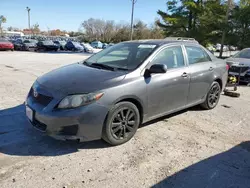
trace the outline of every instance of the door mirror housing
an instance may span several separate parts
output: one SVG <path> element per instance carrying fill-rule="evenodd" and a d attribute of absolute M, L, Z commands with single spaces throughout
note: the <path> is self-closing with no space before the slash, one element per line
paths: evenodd
<path fill-rule="evenodd" d="M 164 64 L 155 64 L 151 66 L 148 71 L 149 71 L 150 75 L 152 73 L 158 74 L 162 74 L 167 72 L 167 66 Z"/>

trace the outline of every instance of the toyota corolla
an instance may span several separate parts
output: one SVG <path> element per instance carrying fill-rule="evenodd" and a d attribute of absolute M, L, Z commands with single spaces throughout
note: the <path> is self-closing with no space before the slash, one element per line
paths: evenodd
<path fill-rule="evenodd" d="M 134 41 L 120 43 L 105 49 L 83 61 L 56 69 L 38 78 L 30 89 L 26 101 L 26 114 L 29 120 L 35 128 L 46 133 L 55 138 L 63 140 L 76 140 L 81 141 L 94 140 L 102 138 L 109 143 L 113 145 L 117 145 L 125 143 L 133 137 L 137 130 L 139 125 L 148 121 L 192 106 L 199 105 L 206 109 L 213 109 L 217 104 L 219 100 L 221 92 L 226 84 L 228 67 L 224 61 L 218 59 L 195 41 L 188 41 L 180 39 L 173 40 L 173 39 Z"/>

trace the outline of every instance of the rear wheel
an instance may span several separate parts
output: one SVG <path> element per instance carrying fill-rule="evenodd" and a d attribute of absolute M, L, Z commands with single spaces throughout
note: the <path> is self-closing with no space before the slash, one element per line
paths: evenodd
<path fill-rule="evenodd" d="M 133 103 L 127 102 L 121 102 L 117 104 L 110 110 L 110 111 L 104 125 L 102 138 L 107 142 L 111 144 L 112 145 L 119 145 L 124 143 L 128 141 L 133 137 L 137 130 L 140 122 L 140 114 L 137 108 Z"/>
<path fill-rule="evenodd" d="M 206 97 L 206 100 L 200 105 L 205 109 L 212 109 L 216 107 L 218 103 L 220 98 L 221 88 L 219 83 L 217 82 L 213 82 L 208 93 Z"/>

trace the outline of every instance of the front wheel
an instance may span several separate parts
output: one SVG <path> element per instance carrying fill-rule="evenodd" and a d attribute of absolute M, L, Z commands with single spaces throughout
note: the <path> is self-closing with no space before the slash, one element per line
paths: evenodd
<path fill-rule="evenodd" d="M 102 138 L 107 142 L 111 144 L 112 145 L 119 145 L 124 143 L 128 141 L 133 137 L 137 130 L 140 123 L 140 115 L 139 111 L 136 106 L 132 103 L 128 102 L 121 102 L 117 104 L 110 110 L 104 125 Z"/>
<path fill-rule="evenodd" d="M 220 98 L 221 88 L 219 83 L 217 82 L 213 82 L 208 93 L 206 97 L 206 100 L 201 104 L 201 108 L 202 107 L 207 110 L 212 109 L 216 107 L 218 103 Z"/>

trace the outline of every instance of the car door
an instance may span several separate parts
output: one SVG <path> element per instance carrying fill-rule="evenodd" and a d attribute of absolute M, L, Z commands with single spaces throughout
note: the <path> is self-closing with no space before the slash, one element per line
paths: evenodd
<path fill-rule="evenodd" d="M 165 64 L 168 68 L 166 73 L 160 74 L 151 74 L 150 77 L 146 77 L 145 81 L 147 84 L 148 108 L 148 114 L 149 118 L 153 119 L 153 118 L 173 111 L 177 111 L 179 109 L 184 108 L 187 103 L 188 92 L 189 88 L 189 82 L 190 78 L 188 72 L 189 72 L 184 59 L 183 50 L 183 46 L 179 45 L 175 45 L 177 46 L 172 46 L 166 47 L 159 51 L 155 56 L 147 68 L 154 64 Z"/>
<path fill-rule="evenodd" d="M 214 78 L 213 77 L 214 65 L 210 57 L 206 51 L 201 47 L 197 45 L 185 45 L 185 48 L 189 66 L 190 80 L 190 86 L 188 98 L 188 105 L 192 105 L 200 103 L 201 101 L 205 99 L 207 93 L 212 83 Z"/>

